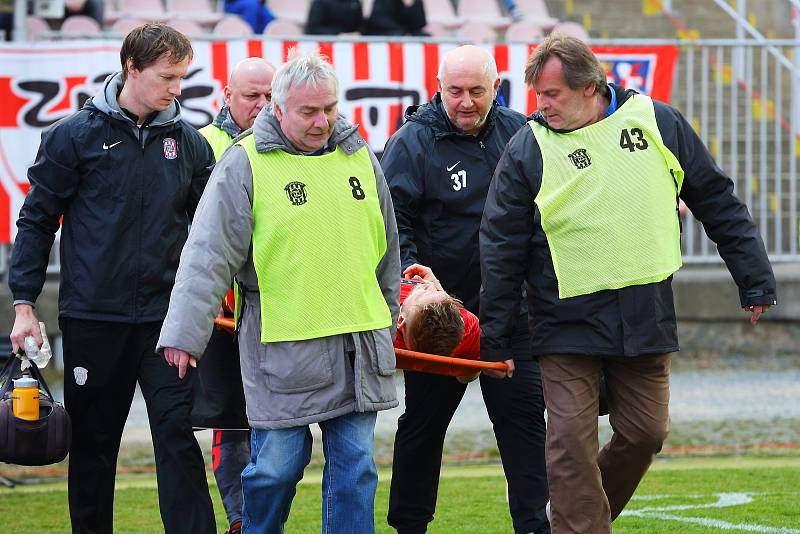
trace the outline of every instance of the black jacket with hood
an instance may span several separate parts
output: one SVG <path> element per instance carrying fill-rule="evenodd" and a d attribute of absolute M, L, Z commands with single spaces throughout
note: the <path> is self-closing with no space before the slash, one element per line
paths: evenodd
<path fill-rule="evenodd" d="M 573 354 L 603 356 L 633 356 L 673 352 L 679 350 L 671 278 L 661 282 L 603 291 L 559 300 L 557 281 L 547 239 L 542 229 L 540 214 L 534 200 L 540 188 L 543 170 L 540 148 L 530 128 L 526 126 L 514 136 L 498 165 L 488 197 L 481 227 L 480 245 L 482 257 L 483 292 L 481 296 L 482 356 L 489 360 L 506 360 L 512 352 L 509 332 L 513 332 L 513 315 L 508 312 L 521 281 L 527 280 L 528 306 L 534 354 Z M 774 304 L 776 289 L 775 280 L 761 237 L 745 206 L 733 195 L 733 182 L 715 164 L 709 152 L 685 118 L 673 107 L 654 100 L 656 122 L 666 147 L 677 157 L 685 173 L 680 196 L 714 242 L 739 288 L 741 305 Z M 611 85 L 620 108 L 633 92 Z M 532 119 L 547 127 L 544 117 L 537 112 Z"/>
<path fill-rule="evenodd" d="M 439 92 L 428 104 L 407 108 L 405 124 L 388 140 L 381 162 L 393 199 L 400 238 L 401 260 L 403 269 L 416 262 L 430 267 L 450 294 L 462 300 L 466 308 L 477 315 L 481 282 L 478 243 L 478 232 L 487 192 L 497 163 L 507 142 L 525 123 L 525 117 L 519 113 L 494 103 L 487 116 L 486 123 L 477 136 L 468 135 L 456 129 L 447 116 Z"/>
<path fill-rule="evenodd" d="M 210 146 L 194 128 L 180 119 L 180 107 L 177 101 L 140 128 L 121 110 L 116 98 L 124 83 L 118 72 L 106 80 L 103 90 L 87 102 L 79 112 L 56 123 L 44 131 L 35 162 L 27 172 L 31 186 L 19 216 L 9 275 L 9 285 L 15 301 L 35 302 L 43 286 L 49 253 L 61 218 L 61 279 L 59 299 L 60 317 L 135 323 L 163 320 L 181 253 L 192 217 L 214 163 Z"/>

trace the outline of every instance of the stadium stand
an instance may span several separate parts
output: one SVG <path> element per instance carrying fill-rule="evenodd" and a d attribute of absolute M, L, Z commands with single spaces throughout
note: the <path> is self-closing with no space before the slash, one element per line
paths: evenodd
<path fill-rule="evenodd" d="M 132 17 L 141 18 L 147 20 L 166 20 L 164 8 L 161 0 L 118 0 L 118 12 L 120 17 Z"/>
<path fill-rule="evenodd" d="M 180 18 L 172 18 L 167 21 L 167 24 L 184 34 L 191 37 L 202 35 L 206 33 L 198 22 L 186 18 L 182 18 L 183 14 Z"/>
<path fill-rule="evenodd" d="M 428 34 L 433 37 L 451 37 L 452 33 L 443 23 L 439 22 L 432 22 L 429 20 L 424 30 Z"/>
<path fill-rule="evenodd" d="M 559 22 L 557 18 L 551 17 L 545 0 L 516 0 L 517 5 L 524 14 L 524 20 L 527 22 L 532 22 L 536 24 L 541 28 L 545 30 L 550 30 Z"/>
<path fill-rule="evenodd" d="M 489 41 L 497 40 L 497 35 L 494 29 L 488 24 L 475 20 L 469 20 L 462 25 L 456 32 L 456 36 L 464 42 L 470 42 L 479 43 Z"/>
<path fill-rule="evenodd" d="M 511 42 L 533 42 L 541 39 L 544 34 L 543 28 L 538 23 L 525 20 L 512 23 L 507 29 L 505 33 L 505 40 Z"/>
<path fill-rule="evenodd" d="M 222 18 L 214 27 L 212 33 L 218 35 L 234 37 L 243 36 L 249 36 L 253 34 L 252 27 L 239 17 L 234 15 L 229 15 Z"/>
<path fill-rule="evenodd" d="M 120 34 L 124 35 L 126 34 L 135 27 L 140 25 L 146 22 L 144 19 L 132 17 L 122 17 L 117 19 L 110 27 L 110 32 L 113 34 Z"/>
<path fill-rule="evenodd" d="M 583 25 L 579 23 L 570 21 L 563 21 L 565 22 L 560 22 L 553 27 L 551 33 L 557 33 L 562 35 L 574 37 L 585 41 L 589 39 L 590 37 L 589 33 Z"/>
<path fill-rule="evenodd" d="M 284 37 L 303 35 L 303 28 L 298 23 L 288 20 L 280 19 L 276 19 L 268 24 L 264 32 L 265 35 Z"/>
<path fill-rule="evenodd" d="M 102 30 L 99 23 L 95 19 L 85 15 L 72 15 L 63 20 L 60 30 L 63 34 L 100 34 Z"/>
<path fill-rule="evenodd" d="M 423 0 L 428 24 L 437 23 L 448 29 L 453 29 L 461 26 L 461 20 L 456 14 L 453 4 L 448 0 Z"/>
<path fill-rule="evenodd" d="M 50 27 L 44 19 L 33 16 L 28 16 L 25 20 L 27 39 L 31 41 L 38 41 L 43 39 L 43 34 L 50 31 Z"/>
<path fill-rule="evenodd" d="M 167 12 L 173 20 L 179 19 L 186 19 L 191 20 L 201 25 L 210 27 L 220 21 L 224 15 L 223 13 L 213 10 L 211 4 L 206 0 L 166 0 L 166 8 Z"/>
<path fill-rule="evenodd" d="M 459 17 L 467 22 L 476 21 L 490 25 L 494 28 L 505 28 L 512 22 L 509 18 L 502 15 L 499 5 L 495 1 L 477 0 L 459 0 L 458 5 L 458 13 Z"/>
<path fill-rule="evenodd" d="M 274 15 L 278 19 L 294 22 L 303 26 L 306 20 L 310 6 L 309 0 L 270 0 L 267 5 Z"/>

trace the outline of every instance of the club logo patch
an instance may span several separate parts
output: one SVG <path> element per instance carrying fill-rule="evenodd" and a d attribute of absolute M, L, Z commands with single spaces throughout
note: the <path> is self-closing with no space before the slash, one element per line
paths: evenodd
<path fill-rule="evenodd" d="M 284 187 L 288 198 L 294 206 L 299 206 L 307 202 L 307 197 L 304 183 L 295 181 L 289 183 Z"/>
<path fill-rule="evenodd" d="M 579 169 L 583 169 L 591 165 L 591 160 L 586 150 L 582 148 L 576 150 L 570 154 L 568 156 L 573 164 Z"/>
<path fill-rule="evenodd" d="M 163 142 L 163 149 L 165 158 L 171 160 L 177 158 L 177 144 L 175 140 L 171 138 L 165 138 Z"/>
<path fill-rule="evenodd" d="M 88 370 L 83 367 L 75 367 L 73 370 L 74 377 L 76 384 L 81 386 L 85 385 L 88 377 Z"/>

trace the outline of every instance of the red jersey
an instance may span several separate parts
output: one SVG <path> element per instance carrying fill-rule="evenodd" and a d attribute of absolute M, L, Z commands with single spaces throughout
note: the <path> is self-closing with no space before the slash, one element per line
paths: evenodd
<path fill-rule="evenodd" d="M 478 318 L 473 314 L 461 306 L 460 311 L 465 326 L 463 338 L 453 352 L 453 356 L 462 358 L 475 360 L 480 359 L 480 328 Z M 400 300 L 401 304 L 417 283 L 410 280 L 402 279 L 400 286 Z M 402 329 L 398 329 L 394 343 L 394 348 L 406 349 Z"/>

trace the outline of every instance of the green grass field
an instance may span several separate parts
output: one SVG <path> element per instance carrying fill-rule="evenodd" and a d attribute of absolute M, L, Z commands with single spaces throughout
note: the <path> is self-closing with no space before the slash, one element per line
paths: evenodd
<path fill-rule="evenodd" d="M 614 533 L 682 533 L 760 532 L 775 534 L 800 534 L 800 457 L 796 456 L 764 457 L 696 458 L 664 459 L 656 462 L 623 515 L 614 524 Z M 430 534 L 513 533 L 505 499 L 505 486 L 500 466 L 486 465 L 445 467 L 443 471 L 436 519 L 429 528 Z M 66 483 L 59 481 L 52 483 L 28 484 L 12 489 L 0 489 L 0 515 L 4 532 L 19 534 L 53 534 L 70 532 L 67 510 Z M 158 511 L 154 474 L 120 476 L 117 485 L 115 508 L 115 532 L 135 534 L 163 532 Z M 321 498 L 320 474 L 318 470 L 310 470 L 299 487 L 286 532 L 290 534 L 320 532 Z M 381 470 L 375 512 L 377 533 L 392 533 L 385 520 L 388 497 L 389 471 Z M 216 489 L 212 487 L 218 528 L 221 533 L 227 526 Z"/>

